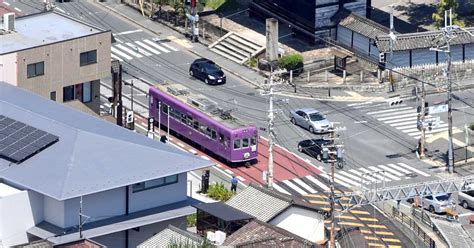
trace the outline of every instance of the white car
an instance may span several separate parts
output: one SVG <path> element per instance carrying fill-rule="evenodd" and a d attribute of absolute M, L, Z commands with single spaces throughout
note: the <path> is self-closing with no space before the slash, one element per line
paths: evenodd
<path fill-rule="evenodd" d="M 423 207 L 433 213 L 445 213 L 447 208 L 453 208 L 454 205 L 448 194 L 444 193 L 439 193 L 433 195 L 427 196 L 423 198 Z"/>
<path fill-rule="evenodd" d="M 324 133 L 329 131 L 331 127 L 331 124 L 322 113 L 312 108 L 304 108 L 302 109 L 298 109 L 290 112 L 289 116 L 290 120 L 294 125 L 298 125 L 308 130 L 312 133 Z"/>
<path fill-rule="evenodd" d="M 470 183 L 472 184 L 468 184 L 463 187 L 466 191 L 460 191 L 458 194 L 458 202 L 465 208 L 474 208 L 474 184 Z"/>

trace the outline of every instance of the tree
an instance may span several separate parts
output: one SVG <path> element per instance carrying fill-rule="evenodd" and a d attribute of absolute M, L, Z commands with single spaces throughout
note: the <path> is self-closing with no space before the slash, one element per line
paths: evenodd
<path fill-rule="evenodd" d="M 465 25 L 463 21 L 459 19 L 459 17 L 456 13 L 457 8 L 458 10 L 459 4 L 458 0 L 440 0 L 436 12 L 432 14 L 432 18 L 438 28 L 444 26 L 445 11 L 449 11 L 451 8 L 453 11 L 453 24 L 459 26 L 464 27 Z"/>

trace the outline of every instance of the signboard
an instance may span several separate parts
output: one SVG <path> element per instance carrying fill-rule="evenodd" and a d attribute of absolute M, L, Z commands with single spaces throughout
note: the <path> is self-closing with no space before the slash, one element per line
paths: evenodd
<path fill-rule="evenodd" d="M 448 110 L 448 105 L 446 104 L 442 105 L 437 105 L 429 107 L 429 109 L 428 113 L 430 114 L 434 114 L 438 113 L 447 112 Z"/>

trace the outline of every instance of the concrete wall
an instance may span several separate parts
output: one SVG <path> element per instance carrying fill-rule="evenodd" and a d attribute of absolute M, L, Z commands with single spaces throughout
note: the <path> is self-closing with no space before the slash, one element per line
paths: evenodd
<path fill-rule="evenodd" d="M 64 211 L 65 211 L 64 201 L 59 201 L 47 196 L 44 196 L 43 200 L 44 208 L 43 212 L 44 220 L 54 225 L 61 227 L 65 227 Z M 76 214 L 76 218 L 77 220 L 77 216 Z"/>
<path fill-rule="evenodd" d="M 17 86 L 18 83 L 17 78 L 17 53 L 12 53 L 10 54 L 0 55 L 0 82 L 4 82 Z"/>
<path fill-rule="evenodd" d="M 101 192 L 94 194 L 83 196 L 83 214 L 90 217 L 90 222 L 96 221 L 117 216 L 124 215 L 126 206 L 125 199 L 126 199 L 125 192 L 126 192 L 125 187 L 119 188 Z M 68 227 L 73 226 L 78 224 L 78 216 L 80 204 L 80 197 L 75 198 L 71 199 L 65 201 L 65 212 L 64 210 L 65 226 L 63 227 Z"/>
<path fill-rule="evenodd" d="M 323 216 L 310 210 L 302 208 L 296 207 L 290 207 L 282 213 L 268 223 L 275 225 L 288 231 L 296 235 L 311 241 L 314 242 L 319 242 L 325 240 L 325 232 L 324 221 Z"/>
<path fill-rule="evenodd" d="M 28 241 L 28 237 L 26 231 L 37 224 L 38 222 L 42 220 L 42 213 L 39 212 L 40 209 L 34 209 L 33 207 L 40 205 L 38 201 L 43 200 L 37 194 L 26 191 L 20 191 L 0 198 L 0 236 L 1 244 L 6 247 L 27 243 Z"/>
<path fill-rule="evenodd" d="M 92 81 L 110 76 L 110 65 L 111 32 L 103 33 L 68 41 L 30 49 L 18 52 L 18 86 L 29 90 L 48 98 L 50 98 L 50 92 L 56 91 L 56 97 L 57 101 L 62 102 L 63 98 L 63 87 L 82 83 Z M 27 65 L 33 63 L 40 62 L 44 60 L 44 75 L 31 78 L 27 78 Z M 97 63 L 80 67 L 80 53 L 97 49 Z M 99 96 L 99 86 L 96 85 L 92 95 L 93 105 L 99 105 L 99 97 L 95 98 L 95 95 Z"/>
<path fill-rule="evenodd" d="M 132 191 L 132 187 L 130 187 L 130 212 L 134 212 L 146 209 L 160 206 L 176 202 L 182 201 L 186 199 L 187 189 L 186 191 L 187 183 L 187 177 L 186 172 L 178 175 L 178 182 L 176 183 L 160 187 L 150 189 L 133 193 Z"/>

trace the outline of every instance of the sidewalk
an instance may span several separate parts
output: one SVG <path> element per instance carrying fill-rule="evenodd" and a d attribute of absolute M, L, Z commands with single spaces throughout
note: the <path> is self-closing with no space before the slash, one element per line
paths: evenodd
<path fill-rule="evenodd" d="M 142 16 L 140 12 L 127 5 L 114 2 L 93 2 L 102 6 L 120 16 L 153 33 L 158 36 L 165 37 L 174 37 L 175 41 L 186 48 L 187 51 L 200 57 L 204 57 L 212 60 L 221 66 L 224 70 L 249 83 L 255 88 L 259 88 L 266 78 L 266 76 L 253 69 L 240 65 L 209 50 L 206 45 L 199 43 L 192 43 L 183 36 L 184 29 L 180 27 L 170 27 L 160 23 L 151 20 L 147 17 Z M 341 89 L 335 89 L 329 90 L 331 94 L 328 94 L 328 88 L 322 84 L 321 87 L 304 87 L 304 89 L 294 93 L 294 87 L 285 83 L 280 88 L 281 94 L 294 97 L 300 97 L 326 100 L 341 101 L 378 101 L 382 99 L 385 94 L 374 98 L 374 92 L 368 92 L 358 93 Z"/>

